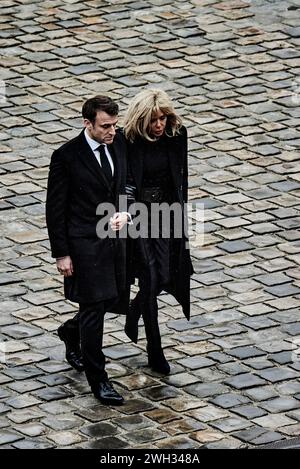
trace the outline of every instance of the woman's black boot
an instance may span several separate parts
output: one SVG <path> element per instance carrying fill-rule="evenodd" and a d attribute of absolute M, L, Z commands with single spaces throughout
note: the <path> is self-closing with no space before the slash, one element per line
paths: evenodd
<path fill-rule="evenodd" d="M 163 350 L 163 349 L 158 350 L 152 349 L 148 344 L 147 348 L 148 358 L 148 364 L 151 369 L 156 372 L 166 375 L 170 373 L 170 366 L 164 355 Z"/>
<path fill-rule="evenodd" d="M 130 302 L 128 313 L 126 317 L 125 327 L 124 329 L 127 336 L 135 343 L 137 343 L 138 337 L 138 325 L 139 319 L 141 315 L 140 306 L 139 308 L 138 294 L 135 299 Z"/>
<path fill-rule="evenodd" d="M 144 322 L 147 341 L 148 364 L 152 370 L 162 374 L 166 375 L 170 373 L 170 366 L 165 357 L 163 350 L 161 346 L 161 340 L 158 322 L 158 312 L 156 308 L 149 308 L 143 315 Z"/>

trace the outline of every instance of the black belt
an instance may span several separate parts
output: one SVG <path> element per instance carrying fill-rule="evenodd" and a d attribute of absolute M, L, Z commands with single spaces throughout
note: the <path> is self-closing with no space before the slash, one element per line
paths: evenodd
<path fill-rule="evenodd" d="M 140 198 L 141 202 L 151 202 L 149 203 L 161 202 L 166 199 L 166 194 L 164 190 L 160 187 L 145 187 L 141 189 Z"/>

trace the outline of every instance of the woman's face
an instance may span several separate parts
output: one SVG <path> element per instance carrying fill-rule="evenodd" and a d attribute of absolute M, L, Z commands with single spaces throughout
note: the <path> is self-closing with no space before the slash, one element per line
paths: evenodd
<path fill-rule="evenodd" d="M 150 123 L 150 135 L 156 138 L 160 137 L 164 134 L 167 122 L 167 117 L 163 112 L 159 111 L 154 113 L 153 112 L 152 117 Z"/>

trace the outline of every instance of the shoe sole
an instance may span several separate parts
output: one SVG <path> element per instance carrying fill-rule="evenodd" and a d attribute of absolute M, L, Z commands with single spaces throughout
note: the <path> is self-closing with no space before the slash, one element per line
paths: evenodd
<path fill-rule="evenodd" d="M 84 367 L 80 368 L 79 368 L 75 366 L 66 359 L 66 360 L 72 368 L 79 372 L 83 372 L 84 371 Z M 57 332 L 59 339 L 65 343 L 66 346 L 66 341 L 64 337 L 62 332 L 58 329 Z"/>
<path fill-rule="evenodd" d="M 104 405 L 116 406 L 120 406 L 124 404 L 124 400 L 122 401 L 113 401 L 113 402 L 109 400 L 107 401 L 103 399 L 100 399 L 98 396 L 94 395 L 94 397 Z"/>
<path fill-rule="evenodd" d="M 66 359 L 66 360 L 70 366 L 78 372 L 82 372 L 84 371 L 84 367 L 80 368 L 75 366 Z"/>

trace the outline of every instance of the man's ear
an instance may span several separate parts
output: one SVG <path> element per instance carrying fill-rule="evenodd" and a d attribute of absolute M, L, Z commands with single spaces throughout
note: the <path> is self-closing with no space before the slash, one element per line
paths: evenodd
<path fill-rule="evenodd" d="M 86 128 L 90 130 L 92 127 L 93 129 L 93 123 L 92 125 L 91 121 L 86 118 L 83 120 L 83 123 L 85 127 Z"/>

